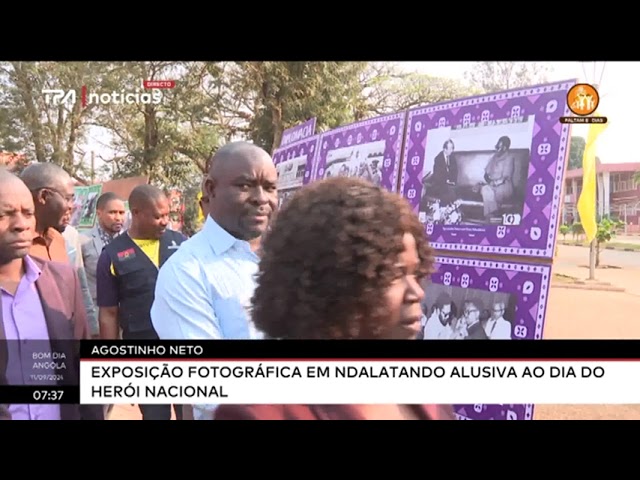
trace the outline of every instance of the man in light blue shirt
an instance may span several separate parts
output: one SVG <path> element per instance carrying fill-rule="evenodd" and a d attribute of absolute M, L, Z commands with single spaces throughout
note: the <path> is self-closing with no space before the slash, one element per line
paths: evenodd
<path fill-rule="evenodd" d="M 265 232 L 277 207 L 277 172 L 269 154 L 255 145 L 244 142 L 233 142 L 219 149 L 211 160 L 204 193 L 209 199 L 209 214 L 202 230 L 184 243 L 159 271 L 151 315 L 154 328 L 161 339 L 259 339 L 263 336 L 254 327 L 251 321 L 250 311 L 259 259 L 257 252 L 261 237 Z M 212 419 L 215 405 L 194 405 L 193 419 Z"/>

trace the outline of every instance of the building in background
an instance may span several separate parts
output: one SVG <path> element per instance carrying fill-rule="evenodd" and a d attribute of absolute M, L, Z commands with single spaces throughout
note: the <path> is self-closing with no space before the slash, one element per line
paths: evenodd
<path fill-rule="evenodd" d="M 640 163 L 605 163 L 597 162 L 597 210 L 599 217 L 608 216 L 613 219 L 624 221 L 627 225 L 627 233 L 640 233 L 640 184 L 634 181 L 635 174 L 640 171 Z M 577 204 L 582 188 L 583 169 L 574 169 L 566 172 L 564 184 L 564 201 L 561 219 L 564 224 L 571 224 L 579 220 L 577 209 Z"/>

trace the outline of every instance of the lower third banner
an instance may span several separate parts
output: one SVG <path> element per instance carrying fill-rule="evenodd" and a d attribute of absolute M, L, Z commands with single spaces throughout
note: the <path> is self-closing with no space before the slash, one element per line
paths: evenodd
<path fill-rule="evenodd" d="M 640 386 L 636 380 L 640 375 L 640 362 L 631 360 L 346 360 L 169 360 L 110 360 L 82 359 L 81 364 L 80 401 L 84 404 L 317 404 L 369 404 L 373 403 L 424 404 L 467 404 L 475 406 L 485 404 L 640 404 Z"/>

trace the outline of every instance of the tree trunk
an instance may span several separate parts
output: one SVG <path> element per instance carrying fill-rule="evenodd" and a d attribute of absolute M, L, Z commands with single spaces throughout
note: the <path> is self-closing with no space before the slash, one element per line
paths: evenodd
<path fill-rule="evenodd" d="M 600 265 L 600 242 L 596 242 L 596 254 L 595 265 L 597 269 Z"/>
<path fill-rule="evenodd" d="M 157 174 L 158 138 L 158 134 L 156 112 L 152 105 L 145 105 L 144 109 L 145 125 L 144 148 L 144 158 L 145 172 L 149 177 L 149 181 L 150 183 L 154 181 Z"/>
<path fill-rule="evenodd" d="M 45 162 L 47 161 L 42 131 L 42 123 L 39 117 L 39 113 L 33 95 L 33 85 L 27 72 L 23 70 L 23 66 L 22 62 L 12 62 L 15 74 L 15 80 L 18 87 L 25 106 L 28 121 L 31 128 L 32 135 L 31 139 L 34 145 L 37 162 Z"/>

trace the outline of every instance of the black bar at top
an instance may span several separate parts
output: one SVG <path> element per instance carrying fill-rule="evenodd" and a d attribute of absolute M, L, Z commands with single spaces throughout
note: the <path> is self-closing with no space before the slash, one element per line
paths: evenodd
<path fill-rule="evenodd" d="M 127 359 L 300 359 L 493 359 L 640 359 L 640 340 L 477 340 L 473 341 L 447 340 L 426 341 L 422 340 L 404 341 L 387 340 L 377 341 L 345 340 L 213 340 L 191 341 L 85 341 L 81 342 L 81 358 Z"/>

